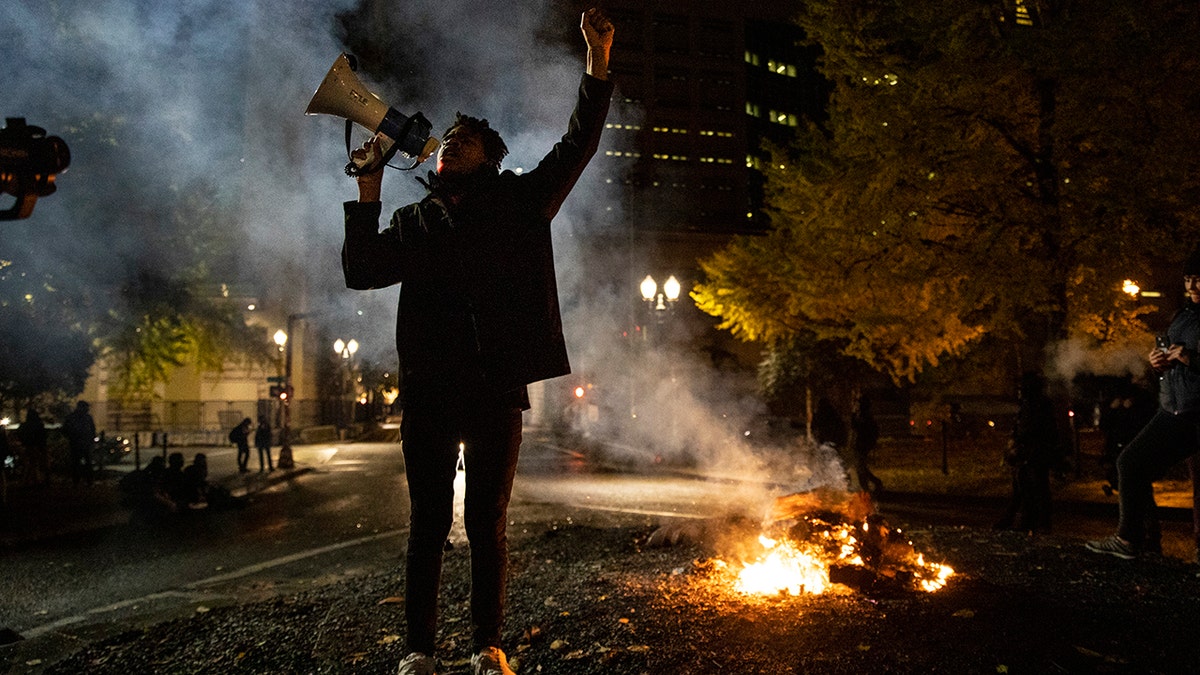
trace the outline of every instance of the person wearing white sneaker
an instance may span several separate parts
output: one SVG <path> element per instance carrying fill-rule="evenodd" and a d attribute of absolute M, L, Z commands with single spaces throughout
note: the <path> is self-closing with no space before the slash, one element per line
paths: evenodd
<path fill-rule="evenodd" d="M 1094 552 L 1131 560 L 1145 551 L 1147 522 L 1156 523 L 1153 483 L 1162 478 L 1171 467 L 1196 454 L 1200 447 L 1200 303 L 1200 247 L 1183 263 L 1183 280 L 1186 299 L 1167 330 L 1149 354 L 1149 364 L 1159 376 L 1159 409 L 1147 424 L 1117 457 L 1119 504 L 1119 521 L 1116 535 L 1104 539 L 1087 542 L 1086 547 Z"/>
<path fill-rule="evenodd" d="M 400 663 L 398 668 L 397 675 L 436 675 L 435 670 L 435 660 L 431 657 L 425 654 L 418 652 L 412 652 L 405 657 Z"/>
<path fill-rule="evenodd" d="M 466 478 L 464 523 L 470 549 L 471 570 L 470 611 L 476 672 L 511 673 L 500 647 L 508 566 L 507 514 L 522 436 L 522 411 L 530 407 L 527 384 L 570 373 L 554 269 L 551 222 L 598 147 L 614 88 L 607 74 L 614 27 L 601 10 L 588 9 L 580 25 L 587 48 L 586 67 L 566 133 L 535 168 L 519 173 L 499 168 L 508 148 L 486 120 L 459 114 L 444 135 L 424 200 L 395 210 L 386 228 L 380 231 L 382 169 L 357 175 L 358 200 L 344 203 L 345 235 L 342 258 L 346 286 L 364 291 L 400 284 L 397 332 L 403 412 L 401 439 L 411 509 L 405 561 L 405 611 L 408 652 L 400 672 L 431 673 L 435 654 L 443 548 L 452 525 L 457 460 L 462 446 Z M 377 141 L 373 139 L 352 154 L 363 158 Z"/>
<path fill-rule="evenodd" d="M 506 657 L 503 651 L 496 647 L 486 647 L 471 658 L 473 675 L 515 675 L 508 665 Z"/>

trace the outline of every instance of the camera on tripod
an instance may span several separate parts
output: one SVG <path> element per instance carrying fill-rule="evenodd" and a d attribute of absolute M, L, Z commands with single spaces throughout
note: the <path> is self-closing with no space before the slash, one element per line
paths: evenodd
<path fill-rule="evenodd" d="M 47 136 L 44 128 L 25 124 L 25 118 L 6 118 L 6 126 L 0 130 L 0 192 L 13 195 L 17 200 L 10 209 L 0 211 L 0 220 L 13 220 L 27 218 L 31 214 L 38 197 L 48 196 L 56 191 L 55 181 L 56 175 L 65 171 L 70 162 L 70 151 L 65 141 L 55 136 Z"/>

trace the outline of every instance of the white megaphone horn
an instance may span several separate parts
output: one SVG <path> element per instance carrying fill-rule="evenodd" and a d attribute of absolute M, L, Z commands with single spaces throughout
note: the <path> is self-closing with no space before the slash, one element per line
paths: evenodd
<path fill-rule="evenodd" d="M 347 54 L 343 53 L 337 58 L 313 96 L 305 111 L 305 115 L 326 114 L 347 119 L 347 149 L 349 153 L 349 128 L 352 121 L 375 133 L 381 153 L 370 152 L 364 159 L 352 158 L 345 168 L 347 174 L 353 176 L 374 171 L 386 164 L 397 151 L 416 160 L 414 167 L 430 157 L 441 143 L 430 135 L 431 125 L 419 111 L 410 118 L 390 107 L 362 84 L 354 72 L 355 68 Z"/>

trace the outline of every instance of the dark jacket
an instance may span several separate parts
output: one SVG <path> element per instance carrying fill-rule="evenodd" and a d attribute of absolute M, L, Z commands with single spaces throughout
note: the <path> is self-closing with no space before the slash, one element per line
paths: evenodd
<path fill-rule="evenodd" d="M 443 387 L 449 392 L 478 390 L 497 395 L 537 381 L 571 372 L 563 336 L 553 261 L 550 223 L 597 148 L 612 91 L 611 83 L 585 75 L 566 134 L 533 170 L 523 173 L 489 171 L 472 177 L 468 186 L 459 186 L 460 200 L 450 209 L 439 195 L 436 175 L 431 177 L 431 193 L 422 201 L 396 210 L 384 231 L 378 231 L 380 203 L 345 203 L 345 240 L 342 254 L 345 282 L 350 289 L 374 289 L 400 283 L 397 342 L 405 398 L 418 388 Z"/>
<path fill-rule="evenodd" d="M 1188 301 L 1183 308 L 1175 316 L 1167 332 L 1171 344 L 1183 344 L 1190 353 L 1190 365 L 1177 364 L 1160 374 L 1160 385 L 1159 402 L 1162 409 L 1173 414 L 1200 412 L 1200 341 L 1200 306 Z"/>

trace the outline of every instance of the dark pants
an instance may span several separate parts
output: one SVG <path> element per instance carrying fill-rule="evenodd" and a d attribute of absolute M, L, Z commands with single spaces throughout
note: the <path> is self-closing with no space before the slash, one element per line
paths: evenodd
<path fill-rule="evenodd" d="M 522 436 L 521 409 L 496 402 L 454 402 L 443 404 L 409 404 L 404 407 L 401 432 L 411 510 L 406 563 L 406 617 L 408 628 L 408 650 L 433 655 L 436 642 L 437 608 L 443 550 L 453 522 L 453 489 L 460 441 L 464 444 L 466 485 L 464 521 L 471 554 L 471 612 L 474 647 L 500 646 L 508 563 L 507 536 L 507 512 Z"/>
<path fill-rule="evenodd" d="M 269 445 L 265 446 L 260 445 L 257 446 L 258 460 L 260 467 L 260 472 L 264 470 L 264 468 L 273 470 L 273 465 L 270 446 Z M 264 456 L 265 458 L 265 468 L 264 465 Z"/>
<path fill-rule="evenodd" d="M 1118 535 L 1136 547 L 1142 547 L 1147 537 L 1147 521 L 1157 522 L 1154 512 L 1153 483 L 1161 478 L 1171 467 L 1195 454 L 1200 447 L 1196 415 L 1175 415 L 1160 409 L 1150 421 L 1119 455 L 1117 461 L 1120 515 Z"/>
<path fill-rule="evenodd" d="M 237 462 L 239 470 L 243 472 L 247 471 L 250 457 L 250 452 L 249 445 L 245 443 L 239 443 L 237 446 Z"/>

